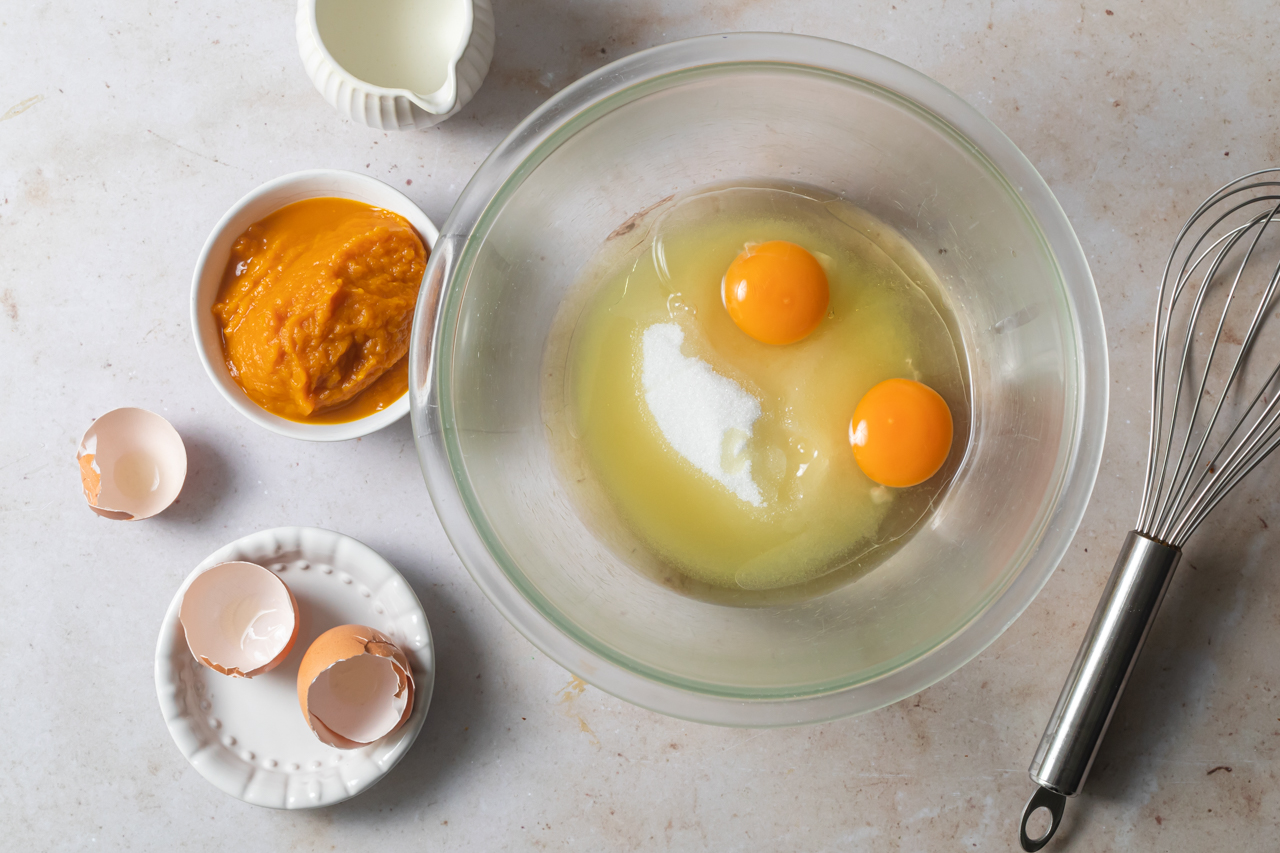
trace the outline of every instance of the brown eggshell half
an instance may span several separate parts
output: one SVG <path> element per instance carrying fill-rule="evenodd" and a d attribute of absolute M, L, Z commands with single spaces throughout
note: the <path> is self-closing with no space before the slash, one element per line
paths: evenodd
<path fill-rule="evenodd" d="M 413 707 L 414 685 L 412 670 L 407 657 L 387 636 L 369 626 L 342 625 L 331 629 L 320 635 L 309 647 L 300 664 L 297 685 L 300 707 L 309 727 L 322 742 L 342 750 L 365 746 L 395 731 L 409 718 Z M 402 713 L 395 715 L 395 705 L 403 703 Z"/>
<path fill-rule="evenodd" d="M 84 496 L 92 511 L 112 520 L 141 520 L 157 514 L 172 504 L 180 492 L 187 472 L 187 455 L 181 437 L 168 421 L 153 412 L 138 408 L 122 408 L 110 411 L 94 421 L 82 438 L 77 455 Z"/>
<path fill-rule="evenodd" d="M 271 571 L 254 563 L 235 561 L 215 565 L 198 575 L 184 593 L 179 614 L 189 648 L 197 661 L 215 671 L 232 677 L 251 678 L 274 669 L 287 657 L 297 639 L 300 621 L 297 601 L 285 583 Z"/>

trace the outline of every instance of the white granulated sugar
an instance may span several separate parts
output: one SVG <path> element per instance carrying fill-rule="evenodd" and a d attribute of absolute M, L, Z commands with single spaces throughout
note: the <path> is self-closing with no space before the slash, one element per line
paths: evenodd
<path fill-rule="evenodd" d="M 751 475 L 751 462 L 744 452 L 755 421 L 762 415 L 759 402 L 735 382 L 717 373 L 705 361 L 681 354 L 684 332 L 676 323 L 664 323 L 649 326 L 642 335 L 642 365 L 641 376 L 645 400 L 662 434 L 672 448 L 701 471 L 727 488 L 738 498 L 756 507 L 764 505 L 761 494 Z"/>

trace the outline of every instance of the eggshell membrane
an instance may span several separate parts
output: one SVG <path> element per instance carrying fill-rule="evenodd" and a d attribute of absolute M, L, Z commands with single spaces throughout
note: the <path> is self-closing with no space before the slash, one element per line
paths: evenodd
<path fill-rule="evenodd" d="M 297 602 L 285 583 L 272 572 L 256 564 L 245 562 L 227 562 L 213 566 L 195 578 L 184 593 L 179 613 L 189 649 L 198 662 L 222 674 L 237 677 L 250 678 L 272 670 L 287 657 L 297 639 L 300 621 Z"/>
<path fill-rule="evenodd" d="M 401 726 L 412 713 L 414 693 L 412 670 L 406 656 L 387 636 L 369 626 L 342 625 L 331 629 L 320 635 L 309 647 L 300 664 L 297 685 L 300 707 L 309 727 L 323 743 L 341 749 L 359 748 L 386 736 Z M 361 690 L 364 702 L 348 701 L 353 690 Z M 393 712 L 402 700 L 404 708 L 398 716 Z"/>
<path fill-rule="evenodd" d="M 140 520 L 156 515 L 172 504 L 181 491 L 187 471 L 187 456 L 181 437 L 168 421 L 154 413 L 140 408 L 123 408 L 110 411 L 97 419 L 84 434 L 77 455 L 85 497 L 91 509 L 100 516 L 115 520 Z"/>

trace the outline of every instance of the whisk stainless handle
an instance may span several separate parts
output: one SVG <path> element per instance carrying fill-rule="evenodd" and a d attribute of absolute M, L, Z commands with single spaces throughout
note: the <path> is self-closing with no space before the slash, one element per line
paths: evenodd
<path fill-rule="evenodd" d="M 1027 804 L 1020 824 L 1020 838 L 1024 851 L 1041 850 L 1057 829 L 1066 797 L 1075 796 L 1081 789 L 1181 555 L 1181 550 L 1130 530 L 1029 769 L 1030 777 L 1039 787 Z M 1053 820 L 1046 834 L 1033 839 L 1026 833 L 1030 815 L 1042 807 L 1049 808 Z"/>

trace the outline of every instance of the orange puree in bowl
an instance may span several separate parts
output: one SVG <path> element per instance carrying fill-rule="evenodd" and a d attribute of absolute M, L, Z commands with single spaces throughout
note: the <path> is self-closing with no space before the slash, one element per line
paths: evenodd
<path fill-rule="evenodd" d="M 407 359 L 412 315 L 429 253 L 412 226 L 401 216 L 357 201 L 335 198 L 315 198 L 292 203 L 250 226 L 234 243 L 213 312 L 220 325 L 225 359 L 232 376 L 254 402 L 271 413 L 296 421 L 328 424 L 354 420 L 386 407 L 407 392 Z"/>

